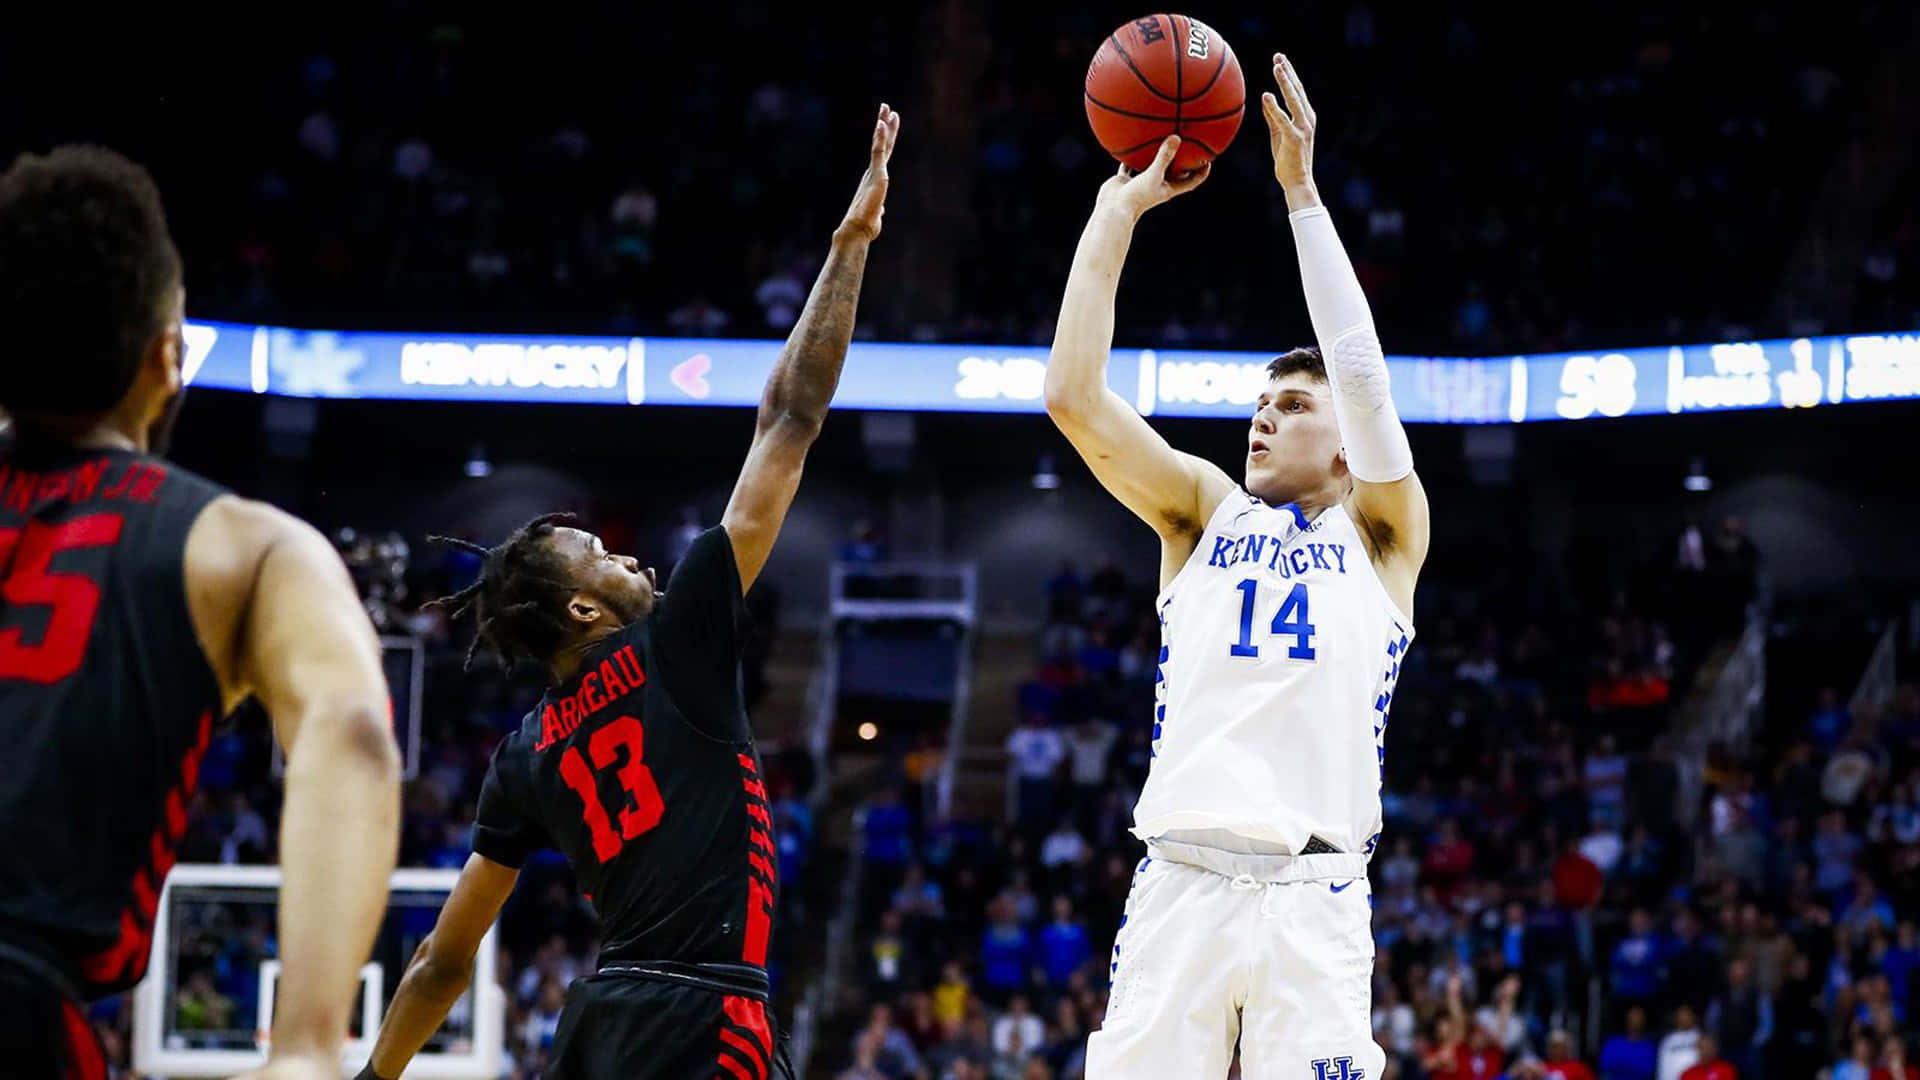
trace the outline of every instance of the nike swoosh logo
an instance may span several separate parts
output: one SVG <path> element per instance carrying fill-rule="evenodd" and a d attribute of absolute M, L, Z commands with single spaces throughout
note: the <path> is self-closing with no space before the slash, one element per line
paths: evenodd
<path fill-rule="evenodd" d="M 1329 887 L 1331 892 L 1337 894 L 1344 891 L 1355 883 L 1353 880 L 1340 885 L 1330 885 Z"/>

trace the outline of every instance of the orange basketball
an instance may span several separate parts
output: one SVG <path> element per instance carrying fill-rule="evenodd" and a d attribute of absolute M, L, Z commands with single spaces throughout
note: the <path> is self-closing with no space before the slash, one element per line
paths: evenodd
<path fill-rule="evenodd" d="M 1243 72 L 1228 43 L 1210 27 L 1185 15 L 1156 14 L 1133 20 L 1111 34 L 1096 53 L 1085 78 L 1085 110 L 1098 141 L 1115 158 L 1136 171 L 1149 165 L 1166 135 L 1177 134 L 1183 139 L 1171 170 L 1177 174 L 1192 169 L 1221 153 L 1233 139 L 1243 119 L 1246 92 Z"/>

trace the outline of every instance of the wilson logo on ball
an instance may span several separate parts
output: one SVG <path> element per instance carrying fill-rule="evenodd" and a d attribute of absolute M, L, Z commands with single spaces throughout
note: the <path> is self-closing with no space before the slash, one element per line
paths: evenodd
<path fill-rule="evenodd" d="M 1107 152 L 1131 170 L 1142 170 L 1152 162 L 1163 139 L 1176 134 L 1183 140 L 1169 170 L 1175 177 L 1194 170 L 1225 150 L 1240 126 L 1245 110 L 1245 79 L 1228 41 L 1207 25 L 1180 14 L 1158 14 L 1124 22 L 1100 45 L 1088 69 L 1084 93 L 1086 114 L 1095 135 Z"/>

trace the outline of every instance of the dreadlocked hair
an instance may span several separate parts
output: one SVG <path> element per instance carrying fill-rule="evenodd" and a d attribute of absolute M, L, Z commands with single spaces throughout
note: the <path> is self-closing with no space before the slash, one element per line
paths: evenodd
<path fill-rule="evenodd" d="M 573 524 L 577 515 L 562 512 L 543 515 L 518 528 L 500 545 L 490 548 L 455 538 L 429 535 L 428 542 L 476 553 L 484 559 L 478 581 L 454 594 L 427 602 L 425 609 L 448 609 L 451 621 L 474 614 L 477 630 L 464 659 L 463 669 L 470 670 L 482 647 L 494 653 L 507 670 L 524 661 L 546 663 L 572 633 L 566 607 L 574 591 L 568 567 L 551 545 L 543 542 L 557 526 Z"/>

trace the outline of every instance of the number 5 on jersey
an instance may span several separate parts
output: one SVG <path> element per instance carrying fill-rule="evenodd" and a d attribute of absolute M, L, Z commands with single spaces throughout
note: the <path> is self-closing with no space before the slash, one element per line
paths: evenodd
<path fill-rule="evenodd" d="M 1317 629 L 1310 621 L 1309 596 L 1306 584 L 1296 582 L 1281 603 L 1270 625 L 1271 634 L 1278 636 L 1292 636 L 1295 640 L 1286 653 L 1290 659 L 1312 661 L 1316 659 L 1316 652 L 1311 641 Z M 1252 642 L 1252 626 L 1259 584 L 1258 579 L 1248 578 L 1241 581 L 1237 587 L 1242 593 L 1237 641 L 1230 646 L 1230 655 L 1237 658 L 1257 658 L 1260 654 L 1259 646 Z"/>
<path fill-rule="evenodd" d="M 583 801 L 583 819 L 589 830 L 595 854 L 601 863 L 608 862 L 630 841 L 657 826 L 665 808 L 655 779 L 643 760 L 644 730 L 638 718 L 623 716 L 594 732 L 587 744 L 594 768 L 590 769 L 578 745 L 568 748 L 560 762 L 560 776 Z M 595 771 L 606 769 L 618 760 L 622 747 L 627 753 L 615 776 L 627 797 L 618 811 L 619 827 L 616 832 L 606 807 L 602 804 Z"/>

